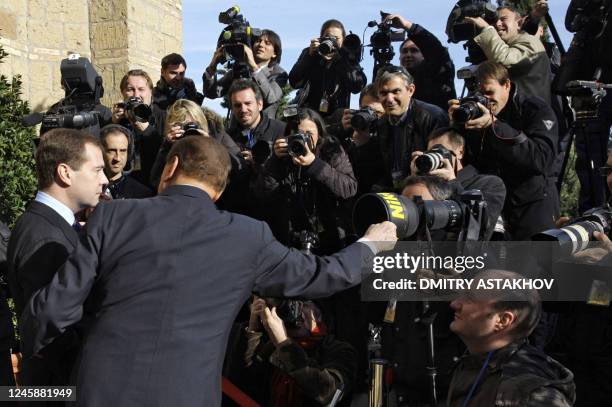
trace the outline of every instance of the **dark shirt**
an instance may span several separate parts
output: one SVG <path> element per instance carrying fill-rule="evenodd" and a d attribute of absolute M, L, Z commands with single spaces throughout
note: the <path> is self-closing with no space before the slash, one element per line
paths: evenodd
<path fill-rule="evenodd" d="M 153 196 L 154 194 L 152 190 L 134 179 L 127 175 L 123 174 L 119 179 L 109 182 L 108 187 L 109 190 L 113 199 L 147 198 Z"/>

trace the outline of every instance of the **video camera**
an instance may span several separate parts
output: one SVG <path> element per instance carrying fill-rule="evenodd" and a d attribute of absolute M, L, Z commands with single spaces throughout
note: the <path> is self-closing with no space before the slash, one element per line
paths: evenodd
<path fill-rule="evenodd" d="M 98 75 L 95 69 L 88 59 L 82 57 L 78 54 L 72 54 L 67 58 L 62 60 L 60 65 L 61 77 L 61 82 L 65 92 L 64 98 L 44 113 L 33 113 L 23 117 L 22 122 L 23 126 L 34 126 L 42 122 L 40 134 L 44 134 L 47 131 L 54 128 L 66 128 L 85 129 L 92 134 L 99 135 L 100 128 L 99 121 L 99 112 L 93 109 L 98 105 L 103 94 L 102 77 Z"/>
<path fill-rule="evenodd" d="M 568 256 L 587 249 L 589 242 L 594 240 L 593 234 L 596 230 L 602 233 L 609 234 L 612 229 L 612 207 L 608 204 L 601 207 L 590 209 L 581 216 L 573 220 L 566 225 L 558 229 L 550 229 L 532 236 L 532 240 L 537 241 L 557 241 L 561 256 Z"/>
<path fill-rule="evenodd" d="M 392 21 L 387 21 L 383 20 L 390 14 L 380 11 L 381 18 L 382 22 L 378 23 L 374 20 L 368 22 L 367 26 L 371 28 L 376 27 L 378 28 L 371 36 L 369 45 L 371 48 L 370 54 L 374 56 L 375 64 L 373 78 L 375 78 L 379 67 L 390 64 L 395 54 L 392 44 L 394 42 L 402 42 L 405 40 L 406 36 L 404 31 L 392 31 Z"/>
<path fill-rule="evenodd" d="M 483 222 L 486 218 L 485 213 L 486 204 L 480 190 L 469 190 L 463 192 L 457 199 L 434 201 L 413 200 L 403 196 L 392 193 L 373 193 L 365 194 L 356 202 L 353 213 L 354 230 L 362 236 L 371 224 L 389 221 L 396 225 L 398 238 L 402 240 L 408 239 L 424 229 L 435 230 L 444 230 L 448 232 L 459 232 L 459 240 L 483 240 L 485 226 Z"/>
<path fill-rule="evenodd" d="M 454 154 L 449 150 L 442 145 L 438 144 L 435 145 L 429 150 L 422 155 L 418 156 L 415 160 L 415 165 L 417 169 L 417 175 L 424 175 L 429 173 L 434 170 L 439 169 L 444 167 L 443 159 L 451 160 Z"/>
<path fill-rule="evenodd" d="M 234 74 L 234 79 L 241 78 L 249 78 L 250 74 L 246 64 L 243 45 L 252 48 L 255 38 L 261 37 L 261 29 L 251 27 L 249 23 L 244 16 L 240 14 L 240 7 L 234 6 L 219 14 L 218 21 L 226 26 L 220 35 L 217 44 L 217 48 L 223 46 L 223 56 L 219 62 L 222 64 L 231 63 Z"/>
<path fill-rule="evenodd" d="M 466 42 L 463 46 L 468 52 L 467 62 L 474 64 L 478 64 L 486 60 L 486 57 L 478 45 L 473 40 L 478 33 L 478 29 L 472 23 L 464 21 L 465 17 L 480 17 L 493 26 L 497 19 L 497 7 L 488 0 L 461 0 L 456 3 L 448 17 L 446 29 L 446 33 L 448 37 L 448 41 L 454 43 Z"/>
<path fill-rule="evenodd" d="M 468 121 L 476 119 L 482 116 L 483 113 L 478 105 L 478 102 L 486 107 L 489 103 L 488 99 L 479 93 L 474 93 L 473 95 L 465 97 L 459 100 L 460 105 L 452 114 L 453 122 L 457 124 L 464 124 Z"/>

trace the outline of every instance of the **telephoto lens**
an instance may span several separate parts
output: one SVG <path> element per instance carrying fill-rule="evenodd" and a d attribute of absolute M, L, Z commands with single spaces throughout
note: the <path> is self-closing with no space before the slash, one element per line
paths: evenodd
<path fill-rule="evenodd" d="M 417 157 L 415 161 L 415 165 L 417 169 L 417 175 L 422 175 L 427 174 L 434 170 L 439 169 L 444 167 L 443 159 L 447 159 L 450 160 L 453 154 L 453 153 L 441 145 L 435 145 L 432 149 L 426 152 L 422 155 Z"/>
<path fill-rule="evenodd" d="M 482 116 L 483 113 L 477 103 L 487 106 L 489 100 L 483 96 L 479 94 L 474 94 L 474 95 L 463 98 L 460 101 L 460 105 L 457 109 L 453 111 L 452 116 L 454 123 L 464 124 L 468 121 L 476 119 Z"/>

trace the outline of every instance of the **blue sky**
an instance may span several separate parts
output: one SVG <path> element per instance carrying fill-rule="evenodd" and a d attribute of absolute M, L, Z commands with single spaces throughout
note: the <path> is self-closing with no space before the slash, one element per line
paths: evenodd
<path fill-rule="evenodd" d="M 433 33 L 444 43 L 446 43 L 445 27 L 448 16 L 457 0 L 406 0 L 401 2 L 384 0 L 338 0 L 334 1 L 312 0 L 304 2 L 269 0 L 228 1 L 224 0 L 183 0 L 183 21 L 184 55 L 188 63 L 187 76 L 193 78 L 200 90 L 202 72 L 210 62 L 219 34 L 224 26 L 217 21 L 218 13 L 234 5 L 239 5 L 242 13 L 253 27 L 271 29 L 278 33 L 282 39 L 283 51 L 281 66 L 289 72 L 303 48 L 308 46 L 311 38 L 317 37 L 322 22 L 330 18 L 336 18 L 343 22 L 347 31 L 352 31 L 361 37 L 368 21 L 379 20 L 379 10 L 400 14 L 413 22 L 420 24 Z M 565 30 L 564 19 L 569 0 L 549 0 L 551 16 L 566 49 L 573 35 Z M 457 69 L 468 64 L 464 62 L 467 55 L 460 44 L 448 44 L 451 56 Z M 369 81 L 371 80 L 373 61 L 366 47 L 362 64 Z M 219 99 L 215 100 L 206 99 L 204 105 L 224 114 Z M 456 80 L 457 92 L 461 92 L 462 81 Z M 373 30 L 368 29 L 365 38 L 366 45 Z M 398 43 L 394 62 L 398 63 Z"/>

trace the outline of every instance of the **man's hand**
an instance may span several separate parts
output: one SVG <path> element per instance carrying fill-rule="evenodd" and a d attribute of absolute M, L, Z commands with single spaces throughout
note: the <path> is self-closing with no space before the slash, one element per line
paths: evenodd
<path fill-rule="evenodd" d="M 417 175 L 418 169 L 417 171 L 416 164 L 416 159 L 420 156 L 424 154 L 422 151 L 414 151 L 411 156 L 411 163 L 410 165 L 411 175 Z"/>
<path fill-rule="evenodd" d="M 223 53 L 223 45 L 220 45 L 215 51 L 213 55 L 213 57 L 209 65 L 206 69 L 207 72 L 211 75 L 212 75 L 216 72 L 216 68 Z"/>
<path fill-rule="evenodd" d="M 476 119 L 470 120 L 465 123 L 465 129 L 482 129 L 490 127 L 494 122 L 494 117 L 486 107 L 480 103 L 478 103 L 478 107 L 481 109 L 482 116 Z"/>
<path fill-rule="evenodd" d="M 371 243 L 375 245 L 378 251 L 385 251 L 393 249 L 398 239 L 397 236 L 397 230 L 396 225 L 388 221 L 384 221 L 384 222 L 372 225 L 368 228 L 363 237 Z"/>
<path fill-rule="evenodd" d="M 271 340 L 276 347 L 288 339 L 284 325 L 282 319 L 277 315 L 276 310 L 276 306 L 271 309 L 267 307 L 264 307 L 261 320 L 263 325 L 267 332 Z"/>
<path fill-rule="evenodd" d="M 244 49 L 244 54 L 246 59 L 246 63 L 250 66 L 251 71 L 255 71 L 259 68 L 256 62 L 255 61 L 252 49 L 246 45 L 242 44 Z"/>
<path fill-rule="evenodd" d="M 342 126 L 344 130 L 348 130 L 348 129 L 352 128 L 351 122 L 353 115 L 355 111 L 351 109 L 344 109 L 341 121 Z"/>
<path fill-rule="evenodd" d="M 455 172 L 451 163 L 449 159 L 445 158 L 442 161 L 444 165 L 443 168 L 433 170 L 427 175 L 432 175 L 437 176 L 448 181 L 454 180 L 456 177 Z"/>
<path fill-rule="evenodd" d="M 413 24 L 412 22 L 406 19 L 400 15 L 398 14 L 391 14 L 386 17 L 385 17 L 384 21 L 391 21 L 392 23 L 392 27 L 406 30 L 410 30 L 412 28 Z"/>
<path fill-rule="evenodd" d="M 274 142 L 273 149 L 275 155 L 279 158 L 284 158 L 288 156 L 288 154 L 287 150 L 288 146 L 287 142 L 285 138 L 279 138 Z"/>
<path fill-rule="evenodd" d="M 369 130 L 354 130 L 352 137 L 352 140 L 355 145 L 355 146 L 359 147 L 364 145 L 370 141 L 370 134 Z"/>
<path fill-rule="evenodd" d="M 239 152 L 241 153 L 242 158 L 250 164 L 254 164 L 252 152 L 250 150 L 246 149 Z"/>
<path fill-rule="evenodd" d="M 119 124 L 126 117 L 125 114 L 125 108 L 123 103 L 118 103 L 114 105 L 113 106 L 112 112 L 112 116 L 111 120 L 113 124 Z"/>
<path fill-rule="evenodd" d="M 150 125 L 149 122 L 141 122 L 134 120 L 135 121 L 131 121 L 133 127 L 140 133 L 144 132 L 149 126 Z"/>
<path fill-rule="evenodd" d="M 588 248 L 573 255 L 574 259 L 579 259 L 589 264 L 599 263 L 603 258 L 612 253 L 612 241 L 603 233 L 595 231 L 592 236 L 602 244 L 598 247 Z"/>
<path fill-rule="evenodd" d="M 531 14 L 532 18 L 538 20 L 544 17 L 548 11 L 548 7 L 547 0 L 538 0 L 536 4 L 534 6 L 531 12 Z"/>
<path fill-rule="evenodd" d="M 483 29 L 489 26 L 489 22 L 488 24 L 482 17 L 465 17 L 464 21 L 469 22 L 473 24 L 478 28 L 482 30 Z"/>
<path fill-rule="evenodd" d="M 310 149 L 307 143 L 305 143 L 306 154 L 302 156 L 294 157 L 292 158 L 293 162 L 297 165 L 304 166 L 308 166 L 312 164 L 316 158 L 314 154 Z"/>
<path fill-rule="evenodd" d="M 608 236 L 601 232 L 597 231 L 592 235 L 602 244 L 602 248 L 604 248 L 608 253 L 612 253 L 612 242 Z"/>

